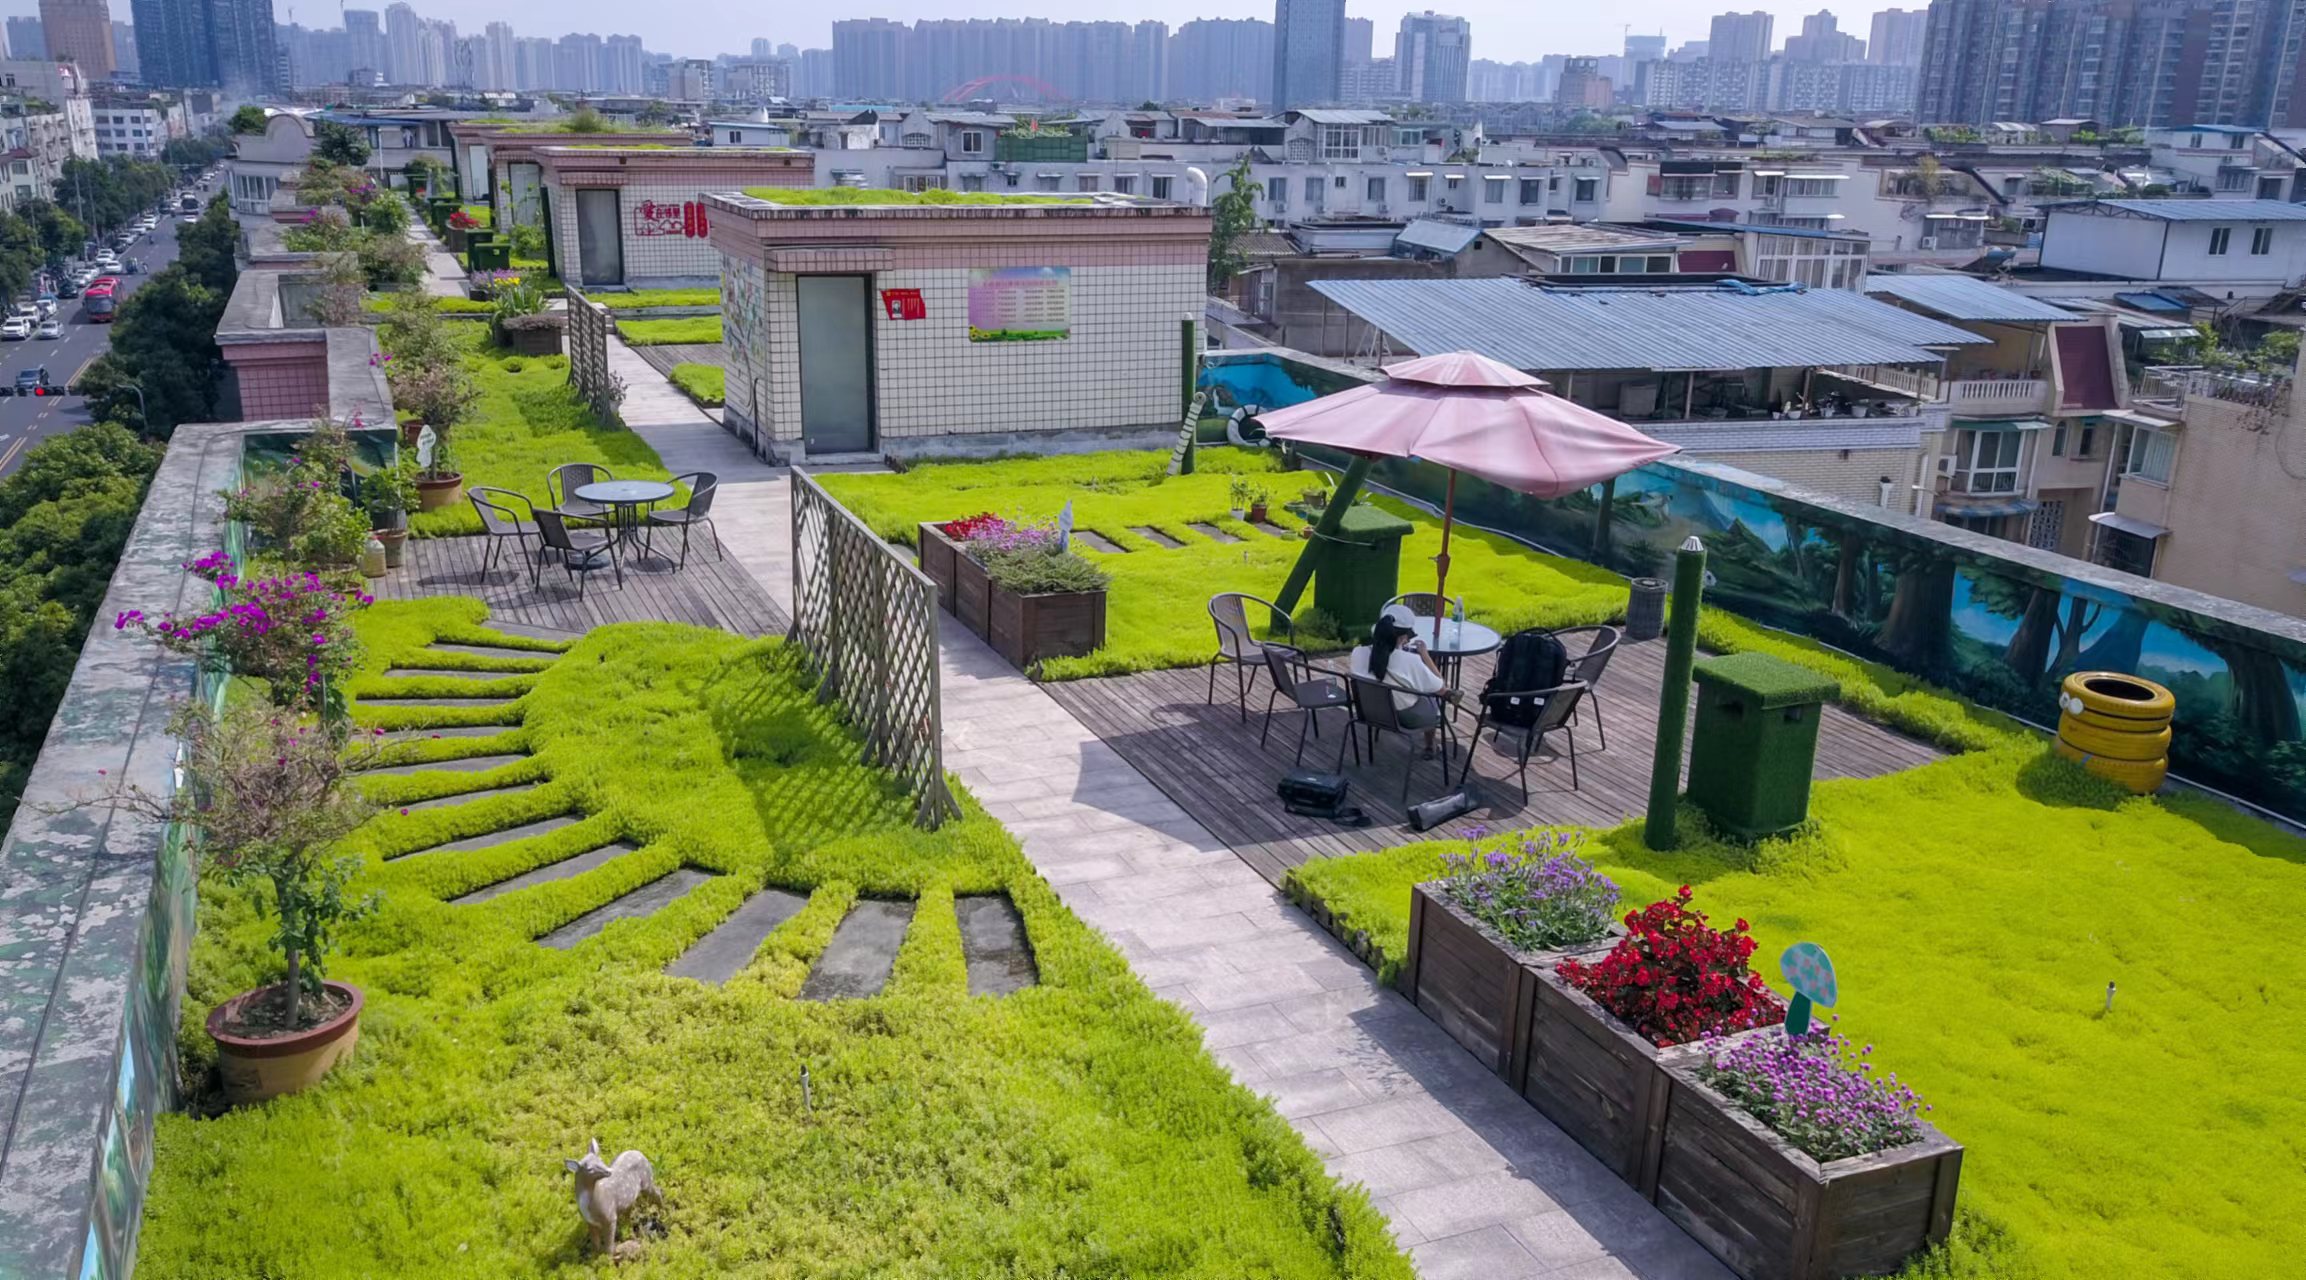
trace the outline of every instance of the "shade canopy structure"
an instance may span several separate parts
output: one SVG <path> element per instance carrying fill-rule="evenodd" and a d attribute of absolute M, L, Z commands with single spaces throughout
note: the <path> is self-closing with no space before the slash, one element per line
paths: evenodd
<path fill-rule="evenodd" d="M 1258 415 L 1269 437 L 1348 450 L 1365 455 L 1417 459 L 1450 469 L 1436 594 L 1446 596 L 1449 539 L 1454 519 L 1454 481 L 1461 472 L 1537 498 L 1556 498 L 1580 491 L 1677 452 L 1679 447 L 1648 437 L 1627 424 L 1548 392 L 1543 380 L 1478 353 L 1452 351 L 1388 366 L 1382 381 Z"/>

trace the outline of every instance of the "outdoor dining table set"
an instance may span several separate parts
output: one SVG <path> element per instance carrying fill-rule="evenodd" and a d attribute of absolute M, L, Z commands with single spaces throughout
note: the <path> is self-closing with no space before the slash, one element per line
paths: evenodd
<path fill-rule="evenodd" d="M 620 588 L 623 584 L 623 559 L 638 539 L 638 559 L 656 559 L 652 544 L 659 531 L 670 537 L 676 529 L 681 543 L 674 571 L 685 568 L 692 529 L 702 527 L 711 538 L 717 556 L 725 559 L 710 515 L 719 480 L 712 472 L 693 472 L 666 481 L 616 478 L 605 466 L 571 462 L 554 468 L 546 476 L 547 503 L 543 506 L 512 490 L 477 485 L 467 493 L 490 540 L 480 568 L 485 578 L 503 542 L 516 541 L 530 562 L 533 588 L 540 589 L 543 565 L 557 561 L 583 597 L 587 575 L 602 568 L 611 569 Z M 662 509 L 684 483 L 691 491 L 684 506 Z"/>
<path fill-rule="evenodd" d="M 1432 593 L 1412 593 L 1389 600 L 1381 612 L 1405 626 L 1444 676 L 1445 691 L 1425 698 L 1439 713 L 1430 729 L 1442 738 L 1442 782 L 1449 786 L 1449 764 L 1458 759 L 1457 718 L 1470 709 L 1476 718 L 1455 783 L 1462 790 L 1472 773 L 1473 747 L 1488 730 L 1514 758 L 1524 804 L 1529 799 L 1527 772 L 1530 760 L 1557 731 L 1566 742 L 1573 790 L 1578 787 L 1575 732 L 1582 707 L 1591 703 L 1593 729 L 1603 750 L 1608 745 L 1595 690 L 1622 636 L 1616 627 L 1590 626 L 1520 632 L 1510 636 L 1464 617 L 1462 600 L 1446 600 Z M 1321 710 L 1344 710 L 1349 720 L 1332 768 L 1341 770 L 1348 745 L 1359 763 L 1365 740 L 1374 765 L 1380 737 L 1399 737 L 1406 746 L 1400 796 L 1405 806 L 1426 725 L 1407 721 L 1395 695 L 1411 692 L 1403 686 L 1313 662 L 1295 643 L 1293 624 L 1268 601 L 1239 593 L 1224 593 L 1209 602 L 1219 644 L 1210 664 L 1209 699 L 1214 702 L 1217 667 L 1234 666 L 1241 717 L 1246 722 L 1250 690 L 1260 670 L 1271 679 L 1259 746 L 1266 744 L 1275 711 L 1299 713 L 1301 726 L 1292 764 L 1302 764 L 1308 734 L 1318 735 Z M 1501 688 L 1498 680 L 1468 696 L 1462 685 L 1465 660 L 1547 636 L 1561 644 L 1559 679 L 1544 688 Z M 1271 624 L 1265 640 L 1254 637 L 1249 624 L 1252 606 L 1264 609 Z M 1397 651 L 1396 661 L 1416 661 L 1415 654 Z M 1510 665 L 1513 653 L 1500 655 Z"/>

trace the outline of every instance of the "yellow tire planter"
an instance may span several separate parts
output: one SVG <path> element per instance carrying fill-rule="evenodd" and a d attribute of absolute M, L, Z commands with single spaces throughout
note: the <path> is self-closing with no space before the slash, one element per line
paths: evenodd
<path fill-rule="evenodd" d="M 2076 761 L 2095 774 L 2138 794 L 2148 793 L 2158 788 L 2166 776 L 2174 698 L 2168 689 L 2138 677 L 2109 672 L 2080 672 L 2068 676 L 2062 683 L 2057 749 L 2061 756 Z"/>

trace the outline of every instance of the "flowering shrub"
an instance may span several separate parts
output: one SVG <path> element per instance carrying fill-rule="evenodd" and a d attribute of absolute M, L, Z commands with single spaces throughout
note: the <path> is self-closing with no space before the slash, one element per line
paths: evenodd
<path fill-rule="evenodd" d="M 1030 522 L 983 514 L 939 526 L 950 536 L 961 540 L 965 553 L 984 566 L 991 582 L 1018 594 L 1097 591 L 1108 585 L 1110 579 L 1102 570 L 1065 548 L 1055 522 Z"/>
<path fill-rule="evenodd" d="M 1685 884 L 1672 896 L 1624 917 L 1629 934 L 1598 962 L 1564 961 L 1557 970 L 1562 978 L 1659 1047 L 1687 1043 L 1704 1037 L 1763 1025 L 1783 1018 L 1784 1005 L 1748 967 L 1756 945 L 1743 918 L 1726 930 L 1712 929 L 1703 913 L 1689 907 L 1693 891 Z"/>
<path fill-rule="evenodd" d="M 958 541 L 967 542 L 981 531 L 1005 524 L 999 517 L 991 513 L 982 513 L 944 523 L 937 526 L 943 534 Z"/>
<path fill-rule="evenodd" d="M 188 572 L 215 584 L 225 596 L 220 607 L 186 616 L 170 612 L 153 619 L 138 610 L 124 610 L 115 617 L 115 630 L 140 629 L 172 651 L 190 654 L 269 684 L 274 701 L 284 706 L 318 707 L 358 664 L 360 653 L 349 622 L 352 609 L 374 602 L 372 596 L 356 591 L 339 591 L 311 572 L 245 579 L 227 552 L 217 551 L 185 566 Z"/>
<path fill-rule="evenodd" d="M 1769 1034 L 1708 1048 L 1708 1057 L 1696 1070 L 1701 1080 L 1800 1150 L 1823 1163 L 1913 1143 L 1923 1135 L 1919 1115 L 1930 1109 L 1911 1088 L 1899 1083 L 1894 1074 L 1874 1075 L 1870 1043 L 1853 1055 L 1848 1042 L 1829 1029 L 1818 1028 L 1798 1037 Z"/>
<path fill-rule="evenodd" d="M 477 219 L 464 209 L 460 208 L 450 212 L 447 221 L 448 226 L 461 230 L 472 230 L 480 225 Z"/>
<path fill-rule="evenodd" d="M 1618 887 L 1578 853 L 1583 837 L 1572 832 L 1526 834 L 1513 849 L 1504 844 L 1485 850 L 1476 845 L 1468 854 L 1446 854 L 1443 891 L 1447 898 L 1523 950 L 1552 950 L 1592 942 L 1605 935 L 1619 899 Z"/>
<path fill-rule="evenodd" d="M 331 419 L 316 420 L 311 431 L 282 470 L 248 479 L 239 489 L 224 492 L 226 518 L 245 524 L 260 548 L 297 566 L 324 568 L 350 565 L 359 557 L 369 525 L 345 491 L 351 476 L 352 445 L 344 427 Z"/>

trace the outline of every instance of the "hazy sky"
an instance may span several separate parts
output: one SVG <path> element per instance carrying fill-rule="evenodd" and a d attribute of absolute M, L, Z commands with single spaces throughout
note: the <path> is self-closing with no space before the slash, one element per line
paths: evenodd
<path fill-rule="evenodd" d="M 828 45 L 834 17 L 941 18 L 1028 16 L 1064 20 L 1163 20 L 1174 26 L 1197 17 L 1273 17 L 1271 0 L 1106 0 L 1068 5 L 1041 0 L 854 0 L 839 6 L 763 5 L 732 0 L 695 0 L 668 10 L 637 7 L 625 0 L 409 0 L 427 18 L 452 18 L 462 30 L 477 31 L 490 20 L 509 21 L 523 34 L 554 35 L 573 30 L 641 33 L 649 48 L 691 57 L 746 50 L 755 35 L 808 47 Z M 1734 7 L 1722 0 L 1635 0 L 1613 4 L 1529 3 L 1525 0 L 1472 0 L 1435 6 L 1471 20 L 1474 57 L 1506 61 L 1531 60 L 1546 54 L 1618 53 L 1628 22 L 1634 34 L 1665 32 L 1673 44 L 1706 37 L 1710 16 Z M 1391 34 L 1408 5 L 1348 0 L 1349 15 L 1375 21 L 1379 57 L 1390 52 Z M 337 1 L 293 0 L 295 19 L 308 26 L 337 26 Z M 1759 5 L 1742 0 L 1739 9 L 1767 8 L 1777 16 L 1776 39 L 1799 32 L 1801 15 L 1819 7 Z M 1875 4 L 1862 9 L 1835 8 L 1842 30 L 1866 38 Z M 292 0 L 273 0 L 277 19 L 289 22 Z M 127 0 L 110 0 L 114 18 L 127 19 Z M 1925 8 L 1929 0 L 1891 0 L 1898 8 Z M 353 0 L 355 7 L 384 8 L 388 0 Z M 24 12 L 32 7 L 19 1 L 5 7 Z"/>

